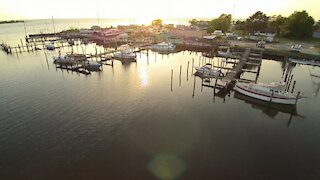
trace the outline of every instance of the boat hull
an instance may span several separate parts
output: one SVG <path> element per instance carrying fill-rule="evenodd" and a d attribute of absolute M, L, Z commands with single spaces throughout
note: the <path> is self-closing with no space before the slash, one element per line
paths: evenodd
<path fill-rule="evenodd" d="M 261 93 L 251 91 L 240 86 L 236 84 L 234 88 L 234 90 L 244 95 L 257 99 L 264 101 L 273 102 L 271 103 L 286 104 L 292 104 L 290 105 L 296 104 L 296 98 L 287 97 L 289 98 L 271 97 L 270 95 L 264 94 L 259 94 Z"/>
<path fill-rule="evenodd" d="M 130 60 L 134 60 L 136 57 L 135 55 L 129 55 L 115 54 L 113 57 L 116 59 Z"/>

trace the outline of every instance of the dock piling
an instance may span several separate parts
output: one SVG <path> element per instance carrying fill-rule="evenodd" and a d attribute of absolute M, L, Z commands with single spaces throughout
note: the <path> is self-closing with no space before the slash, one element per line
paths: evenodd
<path fill-rule="evenodd" d="M 292 94 L 294 91 L 295 86 L 296 84 L 296 80 L 294 80 L 291 92 Z"/>
<path fill-rule="evenodd" d="M 187 71 L 187 80 L 188 82 L 188 77 L 189 65 L 190 62 L 188 60 Z"/>
<path fill-rule="evenodd" d="M 180 65 L 180 69 L 179 80 L 179 86 L 181 86 L 181 77 L 182 69 L 182 65 Z"/>
<path fill-rule="evenodd" d="M 171 71 L 171 91 L 173 91 L 173 68 Z"/>

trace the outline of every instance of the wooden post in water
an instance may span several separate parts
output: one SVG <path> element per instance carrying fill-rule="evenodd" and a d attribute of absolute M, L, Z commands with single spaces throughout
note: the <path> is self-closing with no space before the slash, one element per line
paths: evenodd
<path fill-rule="evenodd" d="M 300 95 L 300 91 L 299 91 L 296 97 L 295 104 L 296 105 L 298 101 Z"/>
<path fill-rule="evenodd" d="M 194 62 L 194 58 L 192 58 L 192 73 L 193 75 Z"/>
<path fill-rule="evenodd" d="M 173 68 L 171 71 L 171 91 L 173 91 Z"/>
<path fill-rule="evenodd" d="M 181 77 L 182 69 L 182 65 L 180 65 L 180 69 L 179 80 L 179 86 L 181 86 Z"/>
<path fill-rule="evenodd" d="M 296 84 L 296 80 L 294 80 L 291 92 L 292 94 L 294 91 L 295 86 Z"/>
<path fill-rule="evenodd" d="M 196 80 L 196 76 L 194 76 L 194 83 L 193 90 L 192 99 L 194 97 L 195 93 L 195 88 Z"/>
<path fill-rule="evenodd" d="M 270 106 L 273 98 L 274 92 L 272 91 L 271 97 L 269 101 L 269 104 Z"/>
<path fill-rule="evenodd" d="M 187 71 L 187 82 L 188 80 L 188 76 L 189 64 L 190 62 L 188 60 Z"/>
<path fill-rule="evenodd" d="M 22 38 L 21 40 L 20 38 L 22 48 L 24 49 L 23 44 Z"/>

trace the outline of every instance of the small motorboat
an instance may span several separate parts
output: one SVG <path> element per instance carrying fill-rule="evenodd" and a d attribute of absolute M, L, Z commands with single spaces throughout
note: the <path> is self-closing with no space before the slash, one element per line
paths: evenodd
<path fill-rule="evenodd" d="M 101 64 L 95 61 L 87 61 L 86 65 L 85 63 L 85 68 L 90 71 L 100 71 L 101 69 L 100 70 Z"/>
<path fill-rule="evenodd" d="M 119 52 L 116 53 L 112 56 L 116 59 L 125 60 L 132 60 L 136 59 L 136 56 L 134 52 L 133 54 L 133 52 L 129 45 L 121 45 L 119 48 Z"/>
<path fill-rule="evenodd" d="M 162 42 L 151 46 L 150 45 L 150 49 L 158 51 L 171 51 L 175 49 L 176 47 L 175 45 L 171 43 Z"/>
<path fill-rule="evenodd" d="M 195 67 L 196 72 L 202 75 L 203 76 L 211 76 L 218 77 L 222 77 L 225 75 L 220 71 L 222 70 L 212 68 L 212 64 L 208 63 L 207 64 L 201 67 Z"/>

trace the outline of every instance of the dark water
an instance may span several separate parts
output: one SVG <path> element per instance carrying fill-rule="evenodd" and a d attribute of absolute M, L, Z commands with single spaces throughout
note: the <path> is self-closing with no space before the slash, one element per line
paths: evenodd
<path fill-rule="evenodd" d="M 195 58 L 195 65 L 198 65 L 200 53 L 180 52 L 175 54 L 165 55 L 149 52 L 149 58 L 143 53 L 139 55 L 136 63 L 123 64 L 116 60 L 114 67 L 104 66 L 103 71 L 86 76 L 56 69 L 50 58 L 58 52 L 47 52 L 48 62 L 43 51 L 9 56 L 0 51 L 0 179 L 181 179 L 320 179 L 320 148 L 319 97 L 315 92 L 320 83 L 320 79 L 312 78 L 309 73 L 320 74 L 320 69 L 306 66 L 294 66 L 292 73 L 297 82 L 295 92 L 301 91 L 309 97 L 298 103 L 296 113 L 285 107 L 267 107 L 232 92 L 224 98 L 213 95 L 213 89 L 201 86 L 201 79 L 191 76 L 191 66 L 187 75 L 187 62 Z M 281 79 L 283 63 L 264 59 L 258 81 L 263 82 L 279 81 Z M 171 92 L 171 69 L 174 69 L 173 90 Z M 243 78 L 254 79 L 256 75 L 246 73 Z M 179 68 L 182 64 L 181 87 L 179 81 Z M 92 46 L 86 46 L 86 52 L 92 50 Z M 66 47 L 62 52 L 71 51 Z M 215 58 L 215 63 L 221 59 Z"/>

